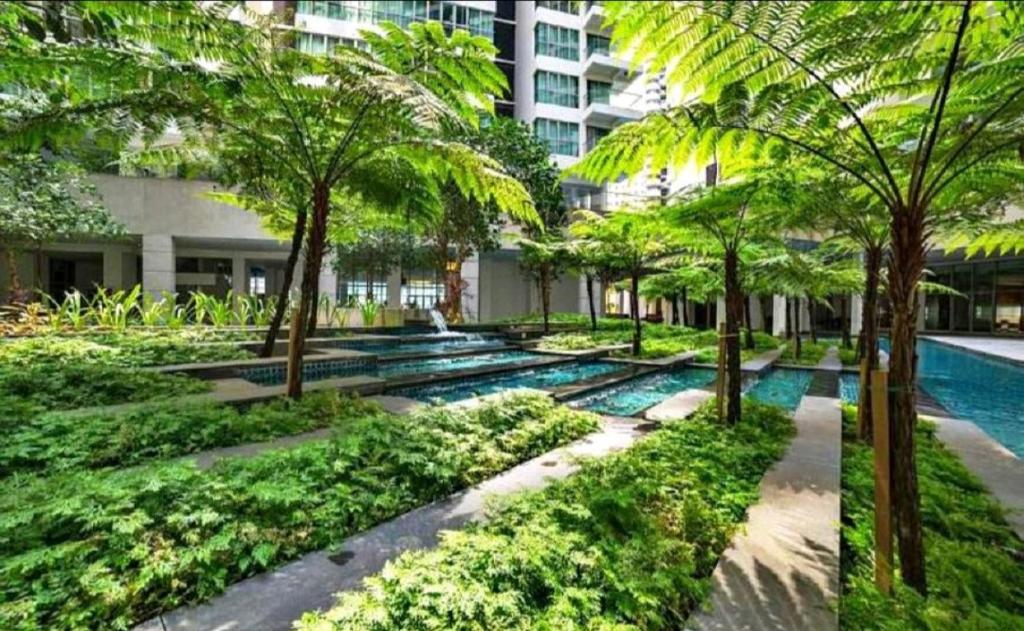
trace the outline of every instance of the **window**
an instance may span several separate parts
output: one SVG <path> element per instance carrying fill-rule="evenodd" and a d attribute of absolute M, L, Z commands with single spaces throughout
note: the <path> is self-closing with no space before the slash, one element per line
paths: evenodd
<path fill-rule="evenodd" d="M 536 4 L 538 8 L 545 8 L 561 12 L 572 14 L 576 14 L 577 10 L 576 5 L 579 3 L 569 0 L 538 0 Z"/>
<path fill-rule="evenodd" d="M 577 156 L 579 152 L 579 132 L 578 125 L 574 123 L 539 118 L 534 121 L 534 133 L 537 138 L 547 143 L 551 153 L 560 155 Z"/>
<path fill-rule="evenodd" d="M 587 88 L 587 104 L 598 103 L 608 104 L 610 100 L 612 85 L 611 83 L 592 81 L 588 81 Z"/>
<path fill-rule="evenodd" d="M 344 304 L 364 304 L 371 299 L 377 303 L 386 303 L 388 299 L 387 283 L 385 279 L 374 278 L 368 280 L 365 273 L 358 273 L 354 278 L 339 278 L 338 301 Z"/>
<path fill-rule="evenodd" d="M 263 267 L 255 266 L 251 266 L 249 269 L 249 294 L 262 297 L 266 295 L 266 271 Z"/>
<path fill-rule="evenodd" d="M 579 92 L 578 79 L 573 76 L 543 71 L 537 71 L 535 75 L 535 103 L 544 103 L 574 108 L 579 107 Z"/>
<path fill-rule="evenodd" d="M 579 32 L 573 29 L 565 28 L 543 23 L 538 23 L 535 28 L 535 54 L 544 55 L 575 61 L 579 61 Z"/>
<path fill-rule="evenodd" d="M 586 132 L 586 145 L 588 151 L 593 149 L 601 139 L 609 134 L 611 130 L 604 128 L 588 126 Z"/>
<path fill-rule="evenodd" d="M 365 50 L 368 45 L 363 41 L 310 33 L 300 33 L 296 43 L 296 49 L 302 52 L 310 54 L 330 54 L 337 46 L 342 46 L 359 48 Z"/>
<path fill-rule="evenodd" d="M 394 23 L 403 28 L 413 23 L 431 20 L 442 22 L 449 31 L 456 28 L 467 30 L 474 34 L 491 38 L 493 33 L 493 13 L 485 10 L 453 4 L 449 2 L 430 0 L 338 0 L 334 1 L 299 1 L 296 10 L 299 15 L 311 15 L 355 22 L 375 24 L 386 21 Z"/>
<path fill-rule="evenodd" d="M 610 38 L 598 35 L 587 33 L 587 49 L 588 55 L 598 54 L 603 55 L 610 56 L 611 53 Z"/>
<path fill-rule="evenodd" d="M 401 302 L 403 306 L 422 309 L 431 309 L 444 298 L 444 284 L 438 278 L 435 272 L 428 270 L 411 270 L 403 280 L 401 291 Z"/>

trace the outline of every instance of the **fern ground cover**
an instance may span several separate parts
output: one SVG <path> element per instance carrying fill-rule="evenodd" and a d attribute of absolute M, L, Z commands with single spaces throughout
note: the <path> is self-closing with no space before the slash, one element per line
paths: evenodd
<path fill-rule="evenodd" d="M 179 605 L 203 601 L 223 591 L 231 583 L 316 549 L 328 548 L 348 536 L 476 482 L 597 428 L 597 416 L 556 405 L 541 395 L 516 395 L 474 410 L 428 408 L 406 417 L 377 413 L 341 424 L 333 438 L 246 459 L 227 459 L 202 472 L 186 461 L 156 462 L 124 470 L 72 470 L 48 476 L 16 475 L 0 481 L 0 629 L 126 628 Z"/>
<path fill-rule="evenodd" d="M 621 453 L 585 464 L 579 473 L 542 491 L 513 495 L 494 508 L 489 522 L 446 534 L 438 549 L 407 553 L 365 582 L 365 590 L 341 595 L 335 607 L 322 614 L 307 613 L 299 626 L 306 631 L 440 629 L 451 631 L 490 629 L 678 629 L 707 594 L 716 562 L 743 519 L 747 507 L 757 499 L 759 481 L 768 467 L 781 456 L 793 432 L 792 422 L 781 409 L 747 401 L 742 421 L 732 428 L 715 423 L 710 407 L 701 410 L 693 420 L 668 424 Z"/>
<path fill-rule="evenodd" d="M 796 357 L 795 348 L 795 342 L 788 342 L 779 360 L 779 363 L 797 365 L 813 366 L 817 365 L 826 354 L 831 345 L 823 342 L 815 343 L 805 340 L 801 340 L 801 354 L 799 358 Z"/>
<path fill-rule="evenodd" d="M 855 407 L 844 408 L 845 440 L 843 449 L 841 571 L 842 593 L 840 604 L 840 627 L 854 631 L 930 629 L 995 630 L 1024 629 L 1024 544 L 1004 521 L 1002 509 L 955 455 L 946 450 L 934 435 L 934 426 L 923 421 L 918 425 L 916 443 L 929 587 L 927 599 L 898 582 L 893 599 L 882 596 L 873 586 L 873 487 L 872 449 L 855 441 Z"/>

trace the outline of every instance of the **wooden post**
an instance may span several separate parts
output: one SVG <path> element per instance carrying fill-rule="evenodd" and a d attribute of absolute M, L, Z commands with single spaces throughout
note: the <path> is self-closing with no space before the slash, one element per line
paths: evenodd
<path fill-rule="evenodd" d="M 891 485 L 889 419 L 888 392 L 888 370 L 874 370 L 871 374 L 873 425 L 875 484 L 875 581 L 878 588 L 883 594 L 891 594 L 893 575 L 893 539 L 890 489 Z"/>
<path fill-rule="evenodd" d="M 870 387 L 871 385 L 869 381 L 871 377 L 869 367 L 870 363 L 868 357 L 864 357 L 861 361 L 859 369 L 859 384 L 866 384 Z M 857 437 L 866 435 L 863 431 L 865 423 L 865 417 L 867 414 L 867 410 L 858 405 L 857 410 Z M 858 390 L 857 401 L 860 402 L 859 388 Z"/>
<path fill-rule="evenodd" d="M 726 367 L 726 328 L 725 323 L 720 323 L 718 333 L 718 350 L 717 373 L 716 396 L 716 409 L 718 421 L 722 421 L 724 417 L 725 399 L 727 390 L 726 385 L 727 374 Z"/>

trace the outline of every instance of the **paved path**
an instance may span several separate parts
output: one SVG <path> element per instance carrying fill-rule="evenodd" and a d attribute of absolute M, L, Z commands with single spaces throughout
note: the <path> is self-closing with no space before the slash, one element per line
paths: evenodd
<path fill-rule="evenodd" d="M 1024 339 L 1015 338 L 993 337 L 930 336 L 922 336 L 922 337 L 973 351 L 1011 360 L 1017 362 L 1024 363 Z"/>
<path fill-rule="evenodd" d="M 372 401 L 381 405 L 385 410 L 394 414 L 400 414 L 402 415 L 411 413 L 417 409 L 425 405 L 417 400 L 405 397 L 389 395 L 378 395 L 365 398 L 367 400 Z"/>
<path fill-rule="evenodd" d="M 764 370 L 773 364 L 783 353 L 783 349 L 779 348 L 759 355 L 741 364 L 741 371 L 758 372 Z"/>
<path fill-rule="evenodd" d="M 713 575 L 709 610 L 698 613 L 689 622 L 687 629 L 706 631 L 800 630 L 831 631 L 838 629 L 838 615 L 834 608 L 839 590 L 839 547 L 841 428 L 839 401 L 835 399 L 805 396 L 794 416 L 798 432 L 784 457 L 765 474 L 760 487 L 760 500 L 748 510 L 748 520 L 743 534 L 736 536 L 720 560 Z"/>
<path fill-rule="evenodd" d="M 203 605 L 175 610 L 139 625 L 135 631 L 191 630 L 246 631 L 285 631 L 303 612 L 332 606 L 335 592 L 360 588 L 362 579 L 380 571 L 386 562 L 407 550 L 434 547 L 441 531 L 457 529 L 483 516 L 485 497 L 544 487 L 552 479 L 563 479 L 577 470 L 575 459 L 579 456 L 601 456 L 630 446 L 641 433 L 636 419 L 606 418 L 602 429 L 578 441 L 528 461 L 478 485 L 444 500 L 422 507 L 346 540 L 339 555 L 330 555 L 324 551 L 312 553 L 275 571 L 253 577 L 234 584 L 222 595 Z"/>
<path fill-rule="evenodd" d="M 993 496 L 999 500 L 1007 510 L 1007 521 L 1020 538 L 1024 540 L 1024 462 L 1003 446 L 994 440 L 972 422 L 947 418 L 932 418 L 937 427 L 937 436 L 947 447 L 957 455 L 968 469 L 978 476 Z"/>
<path fill-rule="evenodd" d="M 838 347 L 833 346 L 828 349 L 824 357 L 819 362 L 816 368 L 819 370 L 833 371 L 838 372 L 842 370 L 842 364 L 839 355 Z"/>
<path fill-rule="evenodd" d="M 678 393 L 647 410 L 644 415 L 647 420 L 656 421 L 667 421 L 683 419 L 691 415 L 706 401 L 714 397 L 714 393 L 708 390 L 694 389 L 689 389 Z"/>

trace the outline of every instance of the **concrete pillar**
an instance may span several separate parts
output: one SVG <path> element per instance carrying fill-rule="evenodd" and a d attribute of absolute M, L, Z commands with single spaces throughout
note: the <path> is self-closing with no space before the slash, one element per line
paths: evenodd
<path fill-rule="evenodd" d="M 586 285 L 586 277 L 582 274 L 579 279 L 579 288 L 578 292 L 579 296 L 578 307 L 578 312 L 589 316 L 590 310 L 590 306 L 588 302 L 588 297 Z M 594 286 L 595 297 L 594 295 L 594 306 L 596 311 L 598 306 L 597 304 L 598 300 L 596 283 L 595 281 Z"/>
<path fill-rule="evenodd" d="M 244 256 L 236 254 L 232 258 L 232 290 L 236 296 L 244 295 L 249 293 L 248 276 L 248 269 L 246 260 Z"/>
<path fill-rule="evenodd" d="M 115 244 L 109 244 L 104 246 L 102 253 L 103 265 L 103 275 L 102 282 L 105 287 L 112 290 L 122 289 L 126 287 L 124 268 L 124 255 L 122 246 Z"/>
<path fill-rule="evenodd" d="M 755 331 L 763 330 L 763 321 L 761 309 L 761 299 L 757 296 L 749 296 L 750 306 L 750 326 Z"/>
<path fill-rule="evenodd" d="M 726 321 L 726 312 L 725 301 L 724 297 L 720 297 L 717 299 L 716 314 L 716 328 L 721 327 Z"/>
<path fill-rule="evenodd" d="M 787 315 L 786 302 L 786 297 L 777 295 L 774 295 L 772 299 L 773 316 L 772 321 L 772 334 L 778 337 L 784 337 L 786 332 L 786 319 Z"/>
<path fill-rule="evenodd" d="M 142 284 L 144 290 L 158 297 L 161 291 L 175 292 L 176 283 L 175 256 L 173 237 L 169 235 L 155 234 L 157 235 L 142 235 Z"/>
<path fill-rule="evenodd" d="M 465 322 L 478 322 L 480 311 L 480 262 L 479 255 L 474 255 L 463 263 L 461 269 L 462 280 L 465 283 L 462 296 L 462 314 Z"/>
<path fill-rule="evenodd" d="M 810 317 L 809 302 L 806 298 L 799 299 L 800 319 L 800 329 L 801 333 L 808 332 L 810 331 Z"/>
<path fill-rule="evenodd" d="M 395 309 L 402 308 L 401 291 L 402 270 L 399 266 L 391 271 L 386 280 L 387 292 L 387 307 Z"/>
<path fill-rule="evenodd" d="M 325 266 L 321 268 L 318 280 L 318 289 L 321 299 L 325 296 L 329 297 L 333 303 L 337 299 L 338 277 L 331 262 L 325 262 Z"/>
<path fill-rule="evenodd" d="M 863 324 L 863 297 L 860 295 L 853 295 L 849 301 L 850 307 L 850 331 L 852 336 L 856 336 L 860 334 Z"/>

